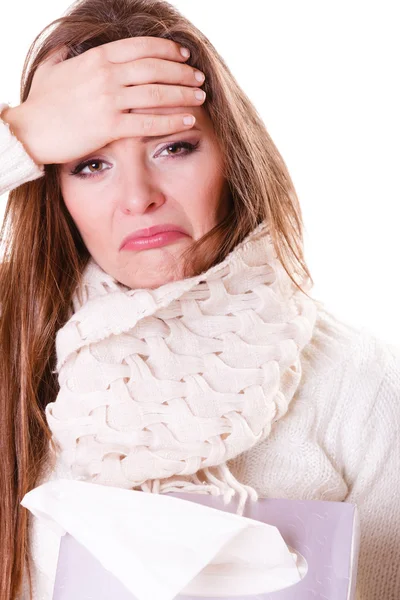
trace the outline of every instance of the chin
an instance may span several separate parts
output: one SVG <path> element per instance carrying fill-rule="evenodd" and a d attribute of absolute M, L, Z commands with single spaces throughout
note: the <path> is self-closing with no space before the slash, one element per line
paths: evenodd
<path fill-rule="evenodd" d="M 183 279 L 183 260 L 180 255 L 182 249 L 173 248 L 169 247 L 152 249 L 144 252 L 132 253 L 124 257 L 124 264 L 114 265 L 113 274 L 114 278 L 122 284 L 131 289 L 154 289 L 172 281 Z"/>
<path fill-rule="evenodd" d="M 184 278 L 183 275 L 182 269 L 175 273 L 171 271 L 168 273 L 162 272 L 162 269 L 154 267 L 149 268 L 149 272 L 141 274 L 137 273 L 133 276 L 129 276 L 129 274 L 117 276 L 116 279 L 124 285 L 132 289 L 155 289 L 167 283 Z"/>

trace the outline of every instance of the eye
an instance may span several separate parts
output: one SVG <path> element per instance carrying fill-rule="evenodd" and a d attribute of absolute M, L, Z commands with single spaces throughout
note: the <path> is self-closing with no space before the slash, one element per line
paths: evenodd
<path fill-rule="evenodd" d="M 171 149 L 175 150 L 180 149 L 184 149 L 184 152 L 179 152 L 177 155 L 175 152 L 171 155 L 174 156 L 183 156 L 191 153 L 195 151 L 198 147 L 200 142 L 198 142 L 194 144 L 187 142 L 183 141 L 179 141 L 179 142 L 169 144 L 162 149 L 161 152 Z M 158 156 L 162 155 L 159 152 Z"/>
<path fill-rule="evenodd" d="M 86 167 L 90 167 L 96 164 L 102 163 L 105 164 L 104 160 L 94 158 L 83 162 L 79 164 L 71 171 L 71 175 L 75 175 L 82 178 L 86 178 L 96 176 L 101 173 L 104 171 L 103 170 L 95 172 L 91 174 L 84 173 L 82 172 Z"/>
<path fill-rule="evenodd" d="M 197 150 L 200 144 L 200 141 L 194 144 L 184 141 L 178 141 L 180 142 L 170 143 L 163 148 L 156 156 L 162 156 L 162 152 L 173 149 L 173 154 L 167 154 L 167 157 L 179 158 L 192 153 Z M 89 173 L 83 173 L 83 169 L 92 167 L 101 163 L 106 164 L 102 159 L 92 158 L 77 165 L 69 174 L 82 178 L 89 178 L 96 177 L 106 170 L 108 169 L 95 170 L 95 172 Z M 180 149 L 184 151 L 176 153 L 175 151 Z"/>

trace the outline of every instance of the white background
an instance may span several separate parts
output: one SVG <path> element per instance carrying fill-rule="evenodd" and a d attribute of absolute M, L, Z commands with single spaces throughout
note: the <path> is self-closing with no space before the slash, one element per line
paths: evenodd
<path fill-rule="evenodd" d="M 399 1 L 393 1 L 249 0 L 174 0 L 174 4 L 207 36 L 223 57 L 241 86 L 256 106 L 291 173 L 302 207 L 305 224 L 305 254 L 316 285 L 311 293 L 323 302 L 336 316 L 357 327 L 365 327 L 383 339 L 400 346 L 399 291 L 399 234 L 400 202 L 399 179 L 400 99 L 399 82 L 400 38 Z M 7 0 L 1 7 L 0 36 L 1 75 L 0 84 L 0 102 L 19 103 L 19 88 L 22 65 L 30 43 L 45 25 L 62 14 L 70 4 L 64 0 L 44 0 L 11 2 Z M 0 198 L 0 218 L 2 218 L 6 197 Z"/>

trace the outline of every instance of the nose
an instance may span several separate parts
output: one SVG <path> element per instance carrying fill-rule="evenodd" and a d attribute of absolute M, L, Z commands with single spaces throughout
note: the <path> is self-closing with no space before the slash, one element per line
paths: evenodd
<path fill-rule="evenodd" d="M 120 209 L 123 214 L 134 215 L 142 215 L 150 210 L 154 210 L 161 206 L 165 201 L 165 197 L 161 189 L 152 181 L 152 177 L 146 170 L 136 171 L 132 169 L 130 176 L 126 178 L 125 183 L 121 188 L 121 194 L 119 203 Z"/>

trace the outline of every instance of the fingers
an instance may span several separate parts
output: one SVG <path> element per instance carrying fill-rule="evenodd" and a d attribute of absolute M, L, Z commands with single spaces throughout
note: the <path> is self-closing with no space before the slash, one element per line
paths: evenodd
<path fill-rule="evenodd" d="M 114 81 L 118 84 L 126 86 L 131 85 L 138 85 L 152 83 L 161 83 L 176 84 L 192 86 L 198 86 L 202 84 L 205 78 L 203 73 L 188 65 L 152 57 L 147 57 L 130 62 L 114 64 L 111 67 Z M 197 77 L 196 78 L 196 74 L 201 74 Z"/>
<path fill-rule="evenodd" d="M 125 110 L 134 107 L 135 109 L 165 106 L 167 107 L 200 105 L 204 102 L 206 95 L 204 91 L 197 88 L 191 88 L 184 86 L 176 86 L 157 84 L 152 84 L 148 85 L 128 87 L 121 88 L 119 94 L 115 96 L 117 110 Z"/>
<path fill-rule="evenodd" d="M 173 41 L 158 37 L 146 36 L 133 37 L 127 38 L 104 44 L 88 51 L 88 52 L 100 54 L 103 58 L 112 63 L 122 63 L 136 60 L 147 57 L 152 57 L 161 58 L 165 60 L 183 62 L 187 60 L 187 57 L 183 56 L 180 51 L 180 45 Z"/>
<path fill-rule="evenodd" d="M 195 116 L 183 113 L 169 113 L 160 115 L 150 114 L 123 113 L 119 115 L 114 128 L 115 139 L 127 137 L 154 136 L 159 136 L 168 135 L 172 132 L 182 131 L 191 128 L 195 122 Z M 189 119 L 191 123 L 185 123 L 183 119 Z"/>

